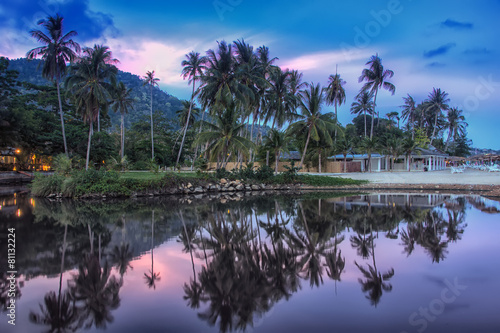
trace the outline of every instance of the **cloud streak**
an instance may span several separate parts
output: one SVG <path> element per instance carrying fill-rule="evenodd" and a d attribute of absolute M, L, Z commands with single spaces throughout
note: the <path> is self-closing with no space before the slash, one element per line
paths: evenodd
<path fill-rule="evenodd" d="M 430 58 L 448 53 L 452 48 L 456 46 L 456 43 L 449 43 L 432 50 L 426 51 L 423 54 L 425 58 Z"/>
<path fill-rule="evenodd" d="M 473 29 L 473 23 L 465 22 L 460 22 L 450 19 L 446 19 L 448 20 L 442 21 L 440 26 L 443 28 L 448 28 L 458 30 L 468 30 Z"/>

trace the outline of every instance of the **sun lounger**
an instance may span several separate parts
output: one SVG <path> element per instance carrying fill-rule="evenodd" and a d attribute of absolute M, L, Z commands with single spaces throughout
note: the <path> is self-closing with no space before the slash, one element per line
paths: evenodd
<path fill-rule="evenodd" d="M 464 171 L 464 169 L 460 167 L 451 167 L 451 171 L 452 175 L 454 173 L 463 173 Z"/>

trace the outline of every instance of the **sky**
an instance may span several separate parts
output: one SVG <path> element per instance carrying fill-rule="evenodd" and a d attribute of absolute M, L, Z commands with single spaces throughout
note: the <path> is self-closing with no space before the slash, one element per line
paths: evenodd
<path fill-rule="evenodd" d="M 349 1 L 319 0 L 274 1 L 250 0 L 133 1 L 129 0 L 18 0 L 0 4 L 0 55 L 13 59 L 23 57 L 29 49 L 40 45 L 28 35 L 30 30 L 42 28 L 36 24 L 39 20 L 58 13 L 63 16 L 65 31 L 75 30 L 79 35 L 74 39 L 83 46 L 108 45 L 119 62 L 119 69 L 141 76 L 152 69 L 160 80 L 160 88 L 170 94 L 182 99 L 190 99 L 191 88 L 181 76 L 181 63 L 187 53 L 194 51 L 204 54 L 209 49 L 215 49 L 218 41 L 232 42 L 242 38 L 256 48 L 263 45 L 269 47 L 271 56 L 279 59 L 276 64 L 282 67 L 302 71 L 305 81 L 327 85 L 329 75 L 337 71 L 346 82 L 347 102 L 338 109 L 340 122 L 345 125 L 351 121 L 350 106 L 362 85 L 357 80 L 371 55 L 379 54 L 385 68 L 395 72 L 391 82 L 397 87 L 394 96 L 387 91 L 380 91 L 377 98 L 377 108 L 382 116 L 391 111 L 400 112 L 404 97 L 410 94 L 418 102 L 424 101 L 435 87 L 449 93 L 450 106 L 462 109 L 468 123 L 468 137 L 473 140 L 473 147 L 500 149 L 500 67 L 496 61 L 500 54 L 499 44 L 500 30 L 500 0 L 353 0 Z M 324 112 L 333 111 L 332 107 L 324 106 Z"/>

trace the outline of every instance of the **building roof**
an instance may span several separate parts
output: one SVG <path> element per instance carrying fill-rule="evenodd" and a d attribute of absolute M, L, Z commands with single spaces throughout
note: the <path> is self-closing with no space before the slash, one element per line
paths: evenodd
<path fill-rule="evenodd" d="M 364 159 L 368 159 L 368 155 L 366 154 L 348 154 L 347 157 L 348 159 L 359 160 Z M 328 157 L 326 158 L 328 159 L 344 159 L 344 155 L 342 154 L 339 154 Z M 385 156 L 377 153 L 373 153 L 372 155 L 371 153 L 371 158 L 381 158 Z"/>

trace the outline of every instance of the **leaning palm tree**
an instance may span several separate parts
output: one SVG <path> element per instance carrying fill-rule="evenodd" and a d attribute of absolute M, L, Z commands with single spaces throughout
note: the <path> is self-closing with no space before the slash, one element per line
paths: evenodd
<path fill-rule="evenodd" d="M 462 111 L 457 108 L 452 108 L 447 111 L 448 132 L 448 136 L 445 147 L 445 151 L 449 150 L 448 149 L 449 143 L 451 138 L 456 138 L 465 134 L 466 128 L 468 124 L 465 122 L 465 118 Z"/>
<path fill-rule="evenodd" d="M 108 46 L 94 45 L 94 47 L 84 49 L 85 56 L 78 61 L 71 69 L 70 75 L 66 80 L 66 84 L 75 97 L 77 111 L 81 114 L 84 121 L 89 123 L 89 130 L 86 160 L 86 171 L 88 168 L 90 153 L 91 139 L 93 131 L 93 123 L 98 119 L 101 108 L 107 108 L 108 104 L 116 77 L 117 69 L 113 64 L 117 62 L 113 58 Z"/>
<path fill-rule="evenodd" d="M 151 136 L 152 158 L 150 159 L 154 160 L 154 151 L 153 130 L 153 88 L 154 86 L 158 86 L 159 78 L 155 78 L 155 74 L 154 70 L 152 71 L 147 71 L 145 78 L 144 76 L 145 81 L 144 81 L 143 85 L 150 85 L 150 103 L 151 101 L 150 108 Z"/>
<path fill-rule="evenodd" d="M 392 70 L 384 69 L 381 58 L 377 54 L 370 58 L 370 60 L 365 64 L 371 67 L 363 70 L 361 75 L 359 78 L 359 82 L 366 81 L 362 88 L 361 92 L 369 91 L 373 94 L 374 98 L 374 105 L 373 112 L 375 115 L 376 102 L 379 89 L 381 88 L 385 89 L 389 91 L 394 95 L 395 91 L 395 86 L 387 80 L 393 77 L 394 73 Z M 373 122 L 372 120 L 371 128 L 370 137 L 373 137 Z M 377 114 L 377 119 L 379 118 Z"/>
<path fill-rule="evenodd" d="M 114 112 L 120 112 L 121 116 L 120 137 L 121 147 L 120 152 L 122 161 L 124 158 L 125 129 L 124 118 L 126 113 L 128 113 L 129 109 L 133 109 L 135 101 L 135 99 L 131 96 L 132 88 L 127 89 L 127 88 L 123 82 L 119 82 L 118 86 L 115 86 L 113 90 L 111 104 L 112 102 L 112 108 Z"/>
<path fill-rule="evenodd" d="M 200 53 L 193 51 L 186 55 L 187 60 L 183 60 L 181 64 L 184 67 L 182 71 L 182 75 L 183 79 L 189 78 L 188 83 L 192 83 L 192 94 L 188 113 L 186 123 L 184 127 L 183 137 L 181 143 L 178 154 L 176 162 L 176 166 L 177 168 L 182 151 L 184 143 L 192 108 L 194 104 L 195 91 L 196 81 L 199 80 L 203 73 L 206 68 L 205 64 L 207 60 L 205 56 L 200 56 Z"/>
<path fill-rule="evenodd" d="M 367 137 L 367 122 L 366 115 L 367 113 L 371 115 L 371 121 L 373 124 L 373 116 L 374 104 L 372 100 L 373 96 L 368 92 L 366 91 L 359 95 L 358 94 L 356 101 L 352 103 L 350 110 L 352 114 L 358 114 L 363 113 L 364 117 L 364 136 Z"/>
<path fill-rule="evenodd" d="M 438 120 L 442 115 L 442 111 L 445 111 L 449 109 L 449 105 L 447 104 L 450 100 L 447 93 L 439 88 L 433 88 L 433 92 L 429 94 L 429 96 L 426 105 L 426 112 L 430 114 L 434 115 L 434 120 L 433 131 L 431 137 L 430 144 L 432 145 L 433 140 L 435 139 L 436 131 L 438 124 Z"/>
<path fill-rule="evenodd" d="M 329 75 L 329 81 L 328 85 L 325 89 L 326 97 L 325 97 L 327 105 L 334 105 L 335 111 L 335 116 L 337 120 L 338 118 L 337 107 L 346 102 L 346 97 L 345 90 L 343 86 L 346 82 L 342 79 L 341 79 L 340 75 L 336 73 L 335 75 Z M 335 131 L 335 138 L 337 134 Z"/>
<path fill-rule="evenodd" d="M 308 145 L 311 138 L 315 141 L 320 140 L 320 132 L 325 133 L 328 131 L 333 132 L 336 127 L 336 119 L 334 119 L 334 115 L 331 113 L 322 114 L 321 110 L 324 99 L 323 91 L 319 84 L 315 85 L 312 83 L 308 85 L 309 89 L 301 92 L 301 103 L 302 119 L 292 124 L 289 129 L 290 133 L 298 135 L 307 133 L 304 149 L 300 163 L 299 168 L 303 165 L 307 150 Z M 331 137 L 328 138 L 331 142 Z"/>
<path fill-rule="evenodd" d="M 414 120 L 416 111 L 417 111 L 416 107 L 416 103 L 412 96 L 411 97 L 408 93 L 407 97 L 403 97 L 404 103 L 404 105 L 401 105 L 402 111 L 402 119 L 407 122 L 410 123 L 412 136 L 412 139 L 414 139 L 414 126 L 415 122 Z"/>
<path fill-rule="evenodd" d="M 30 33 L 33 38 L 46 45 L 35 48 L 27 52 L 26 56 L 30 61 L 40 55 L 44 61 L 42 72 L 42 76 L 55 82 L 57 90 L 59 109 L 65 154 L 68 155 L 68 151 L 65 133 L 64 121 L 59 83 L 64 76 L 66 71 L 66 62 L 73 62 L 76 58 L 76 53 L 80 52 L 80 45 L 71 39 L 78 34 L 73 30 L 63 35 L 63 18 L 58 14 L 54 17 L 49 15 L 46 19 L 39 21 L 38 24 L 43 26 L 48 31 L 48 35 L 39 30 L 31 30 Z"/>

